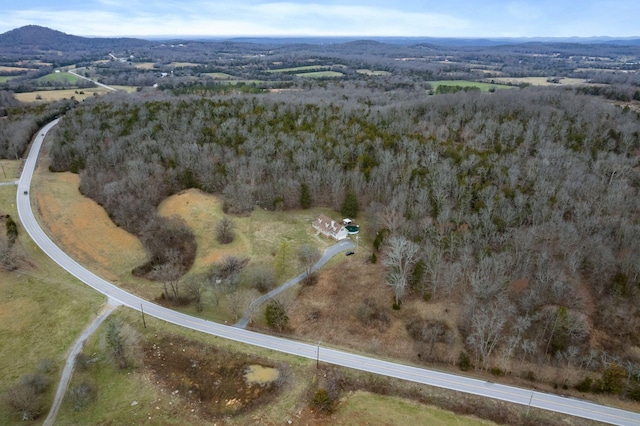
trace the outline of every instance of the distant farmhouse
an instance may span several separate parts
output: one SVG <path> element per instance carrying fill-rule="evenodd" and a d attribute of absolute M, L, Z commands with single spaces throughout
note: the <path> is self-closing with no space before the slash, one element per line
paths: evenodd
<path fill-rule="evenodd" d="M 321 234 L 339 241 L 344 239 L 348 237 L 348 232 L 345 226 L 341 223 L 335 221 L 331 219 L 325 215 L 320 215 L 312 224 L 313 228 L 317 230 Z"/>

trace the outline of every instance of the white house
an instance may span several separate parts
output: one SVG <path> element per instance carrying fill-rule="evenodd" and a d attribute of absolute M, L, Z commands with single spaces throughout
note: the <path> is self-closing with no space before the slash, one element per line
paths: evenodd
<path fill-rule="evenodd" d="M 335 221 L 324 215 L 320 215 L 312 224 L 313 228 L 317 230 L 321 234 L 339 241 L 344 239 L 348 237 L 348 232 L 346 228 L 340 223 Z"/>

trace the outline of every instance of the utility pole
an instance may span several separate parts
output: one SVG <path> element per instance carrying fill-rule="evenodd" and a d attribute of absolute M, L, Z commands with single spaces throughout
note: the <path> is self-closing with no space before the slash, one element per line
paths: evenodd
<path fill-rule="evenodd" d="M 141 309 L 143 324 L 143 325 L 146 330 L 146 323 L 144 315 L 143 305 L 141 303 Z"/>

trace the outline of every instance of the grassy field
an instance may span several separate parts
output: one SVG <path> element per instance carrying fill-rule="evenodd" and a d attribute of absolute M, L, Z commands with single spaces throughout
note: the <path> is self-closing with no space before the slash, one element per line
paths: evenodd
<path fill-rule="evenodd" d="M 155 68 L 154 63 L 152 62 L 146 62 L 142 63 L 135 63 L 134 66 L 137 69 L 151 70 Z"/>
<path fill-rule="evenodd" d="M 74 75 L 66 72 L 54 72 L 47 75 L 40 77 L 34 81 L 41 83 L 46 82 L 57 82 L 69 85 L 76 85 L 80 79 Z"/>
<path fill-rule="evenodd" d="M 20 161 L 0 159 L 0 182 L 12 182 L 18 180 L 19 176 L 20 165 Z"/>
<path fill-rule="evenodd" d="M 326 65 L 311 65 L 305 66 L 286 68 L 274 69 L 267 70 L 266 72 L 271 73 L 295 73 L 293 74 L 312 72 L 327 70 L 332 68 L 332 66 Z"/>
<path fill-rule="evenodd" d="M 563 78 L 565 77 L 558 78 L 557 84 L 549 80 L 555 77 L 526 77 L 518 78 L 504 77 L 502 78 L 492 78 L 491 80 L 502 85 L 514 85 L 527 84 L 537 86 L 577 85 L 582 84 L 586 84 L 588 80 L 575 78 Z"/>
<path fill-rule="evenodd" d="M 430 81 L 429 83 L 432 87 L 434 91 L 441 85 L 446 86 L 471 87 L 479 88 L 482 92 L 487 92 L 491 89 L 508 89 L 512 87 L 501 84 L 496 84 L 481 82 L 461 80 L 444 80 L 440 81 Z"/>
<path fill-rule="evenodd" d="M 300 73 L 294 74 L 298 77 L 311 78 L 332 78 L 343 77 L 344 75 L 345 74 L 335 71 L 314 71 L 316 72 L 310 72 Z"/>
<path fill-rule="evenodd" d="M 16 99 L 22 102 L 50 102 L 65 99 L 69 99 L 72 97 L 79 101 L 83 100 L 90 97 L 105 94 L 109 92 L 109 90 L 101 87 L 95 88 L 76 89 L 54 90 L 44 90 L 15 94 Z M 80 94 L 81 91 L 85 93 Z"/>
<path fill-rule="evenodd" d="M 0 83 L 4 83 L 12 79 L 16 78 L 16 76 L 0 76 Z"/>
<path fill-rule="evenodd" d="M 27 71 L 30 69 L 28 68 L 19 67 L 5 66 L 0 66 L 0 72 L 20 72 Z"/>
<path fill-rule="evenodd" d="M 390 75 L 391 73 L 387 71 L 378 70 L 360 69 L 359 69 L 355 71 L 360 74 L 371 76 L 383 76 Z"/>
<path fill-rule="evenodd" d="M 203 65 L 201 64 L 190 62 L 173 62 L 169 65 L 172 67 L 180 68 L 187 67 L 197 67 Z"/>
<path fill-rule="evenodd" d="M 24 375 L 34 373 L 42 360 L 52 359 L 57 370 L 54 374 L 56 381 L 63 366 L 66 353 L 75 339 L 91 320 L 104 302 L 105 298 L 66 273 L 56 265 L 34 245 L 19 223 L 19 232 L 18 251 L 19 255 L 18 270 L 12 272 L 0 271 L 0 355 L 0 395 Z M 9 214 L 18 222 L 18 216 L 15 206 L 16 186 L 0 186 L 0 214 Z M 10 412 L 5 404 L 0 404 L 0 418 L 4 424 L 24 424 Z M 50 404 L 56 384 L 55 381 L 44 396 L 45 405 Z M 7 167 L 13 169 L 18 167 Z"/>
<path fill-rule="evenodd" d="M 438 426 L 469 425 L 494 425 L 495 423 L 469 416 L 460 416 L 448 411 L 433 407 L 429 407 L 403 398 L 373 394 L 369 392 L 357 391 L 346 396 L 335 416 L 335 425 L 350 425 L 357 424 L 374 426 L 379 425 L 408 424 Z"/>
<path fill-rule="evenodd" d="M 215 72 L 213 73 L 205 73 L 204 75 L 208 76 L 214 79 L 215 79 L 227 80 L 235 78 L 231 75 L 226 73 L 219 72 Z"/>

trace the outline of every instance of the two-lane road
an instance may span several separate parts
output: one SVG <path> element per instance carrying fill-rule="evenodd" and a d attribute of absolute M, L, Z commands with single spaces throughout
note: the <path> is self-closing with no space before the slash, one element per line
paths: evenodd
<path fill-rule="evenodd" d="M 154 304 L 129 293 L 104 280 L 87 270 L 72 259 L 57 246 L 51 240 L 40 227 L 34 216 L 29 199 L 31 179 L 34 171 L 39 150 L 47 132 L 57 124 L 57 120 L 43 127 L 35 139 L 25 165 L 18 185 L 17 198 L 18 211 L 21 222 L 35 243 L 56 262 L 74 276 L 110 298 L 138 311 L 143 307 L 146 314 L 168 322 L 195 330 L 240 342 L 328 363 L 437 387 L 445 388 L 571 415 L 612 424 L 627 425 L 640 425 L 640 413 L 627 411 L 580 400 L 513 387 L 431 370 L 384 361 L 360 355 L 286 339 L 261 334 L 230 326 L 226 326 L 187 315 Z"/>

